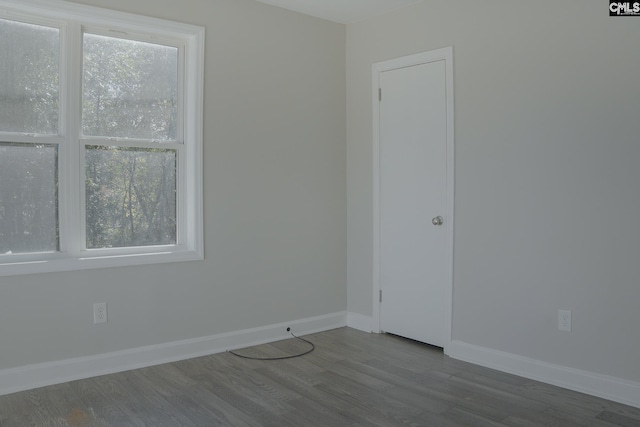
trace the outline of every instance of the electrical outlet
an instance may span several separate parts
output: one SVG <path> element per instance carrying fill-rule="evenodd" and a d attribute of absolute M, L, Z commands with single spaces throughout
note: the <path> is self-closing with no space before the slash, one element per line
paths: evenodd
<path fill-rule="evenodd" d="M 559 310 L 558 313 L 558 330 L 563 331 L 570 332 L 571 330 L 571 311 L 569 310 Z"/>
<path fill-rule="evenodd" d="M 106 323 L 107 321 L 107 307 L 106 302 L 101 302 L 103 303 L 96 303 L 93 305 L 94 323 L 95 324 L 102 323 Z"/>

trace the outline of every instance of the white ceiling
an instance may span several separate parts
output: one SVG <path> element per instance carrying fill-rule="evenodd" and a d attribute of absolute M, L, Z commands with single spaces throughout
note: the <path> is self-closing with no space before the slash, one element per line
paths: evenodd
<path fill-rule="evenodd" d="M 309 15 L 345 24 L 356 22 L 373 16 L 380 15 L 407 6 L 421 2 L 422 0 L 256 0 L 261 2 Z"/>

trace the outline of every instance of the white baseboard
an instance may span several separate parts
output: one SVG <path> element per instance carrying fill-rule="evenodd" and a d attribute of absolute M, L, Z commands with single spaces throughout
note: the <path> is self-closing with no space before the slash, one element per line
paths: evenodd
<path fill-rule="evenodd" d="M 533 359 L 474 345 L 459 341 L 452 341 L 448 347 L 448 353 L 450 357 L 512 374 L 595 396 L 640 408 L 640 382 L 638 382 L 548 363 Z"/>
<path fill-rule="evenodd" d="M 0 395 L 8 394 L 55 384 L 178 361 L 276 341 L 292 337 L 285 329 L 290 326 L 296 335 L 304 335 L 347 326 L 347 312 L 338 312 L 325 315 L 266 326 L 203 337 L 136 348 L 92 356 L 75 358 L 0 370 Z"/>
<path fill-rule="evenodd" d="M 347 312 L 347 325 L 351 328 L 359 330 L 365 332 L 372 332 L 373 328 L 372 327 L 372 322 L 373 320 L 371 316 L 367 316 L 357 313 L 351 312 Z"/>

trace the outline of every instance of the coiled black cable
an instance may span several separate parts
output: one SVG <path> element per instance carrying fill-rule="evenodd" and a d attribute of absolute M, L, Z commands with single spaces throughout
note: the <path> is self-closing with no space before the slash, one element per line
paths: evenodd
<path fill-rule="evenodd" d="M 310 353 L 315 350 L 315 345 L 311 342 L 307 340 L 297 336 L 290 332 L 293 337 L 299 340 L 309 344 L 311 348 L 301 353 L 293 355 L 277 357 L 255 357 L 239 354 L 234 351 L 229 350 L 229 353 L 241 358 L 253 360 L 271 361 L 276 360 L 282 360 L 300 357 Z"/>

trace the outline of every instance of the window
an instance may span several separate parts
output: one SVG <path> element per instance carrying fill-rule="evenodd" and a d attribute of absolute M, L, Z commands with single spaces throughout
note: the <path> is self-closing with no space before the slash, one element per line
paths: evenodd
<path fill-rule="evenodd" d="M 0 0 L 0 275 L 55 271 L 202 259 L 202 157 L 204 28 L 61 2 L 32 0 L 28 2 Z"/>

